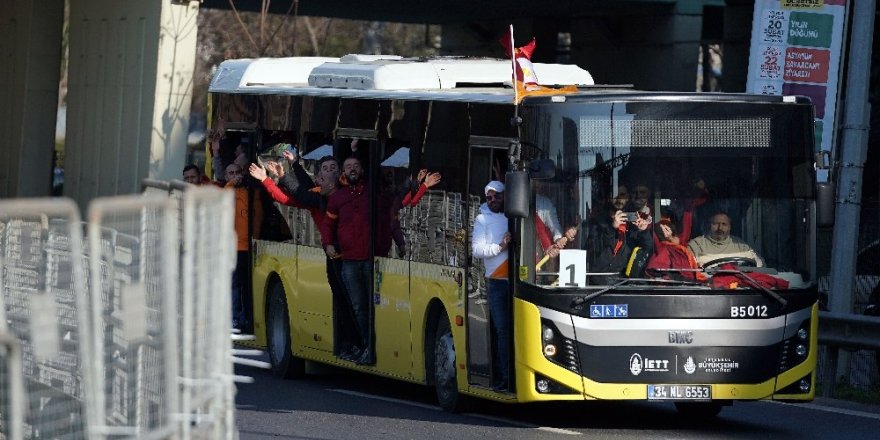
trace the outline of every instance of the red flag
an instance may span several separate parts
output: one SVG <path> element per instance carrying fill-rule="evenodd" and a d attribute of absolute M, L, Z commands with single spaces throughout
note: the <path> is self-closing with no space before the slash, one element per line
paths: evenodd
<path fill-rule="evenodd" d="M 512 59 L 515 75 L 514 79 L 516 83 L 523 84 L 526 90 L 538 90 L 537 80 L 531 60 L 531 58 L 536 46 L 536 41 L 534 36 L 527 45 L 515 48 L 513 45 L 513 29 L 511 24 L 508 36 L 502 37 L 499 41 L 505 49 L 505 54 Z"/>
<path fill-rule="evenodd" d="M 551 95 L 576 92 L 577 88 L 574 86 L 566 86 L 560 89 L 556 89 L 540 86 L 531 61 L 531 57 L 536 47 L 536 41 L 534 36 L 527 45 L 519 47 L 514 47 L 513 30 L 512 24 L 510 25 L 508 35 L 501 37 L 499 41 L 504 48 L 507 56 L 511 58 L 512 68 L 513 69 L 512 80 L 515 93 L 515 103 L 519 103 L 526 95 Z"/>

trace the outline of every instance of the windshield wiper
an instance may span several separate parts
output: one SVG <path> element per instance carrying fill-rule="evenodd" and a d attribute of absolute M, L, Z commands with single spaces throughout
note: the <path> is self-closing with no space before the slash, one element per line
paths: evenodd
<path fill-rule="evenodd" d="M 701 286 L 702 283 L 692 281 L 678 280 L 668 280 L 656 278 L 624 278 L 616 283 L 579 298 L 574 299 L 571 304 L 571 308 L 577 308 L 597 297 L 633 281 L 666 284 L 697 286 Z M 777 302 L 783 307 L 787 306 L 788 301 L 784 298 L 769 288 L 763 285 L 753 278 L 746 274 L 746 272 L 758 272 L 762 273 L 775 272 L 775 270 L 760 270 L 764 268 L 748 268 L 753 270 L 725 269 L 709 269 L 704 271 L 711 276 L 720 273 L 726 273 L 738 275 L 747 281 L 750 286 L 759 290 L 766 296 Z M 697 269 L 652 269 L 658 272 L 671 272 L 675 273 L 694 272 L 702 272 L 705 270 Z M 588 274 L 586 275 L 611 275 L 606 273 L 598 274 Z"/>
<path fill-rule="evenodd" d="M 760 290 L 768 297 L 778 302 L 784 308 L 787 304 L 787 300 L 769 288 L 761 284 L 757 281 L 746 274 L 745 272 L 738 269 L 708 269 L 706 272 L 712 275 L 720 273 L 730 273 L 742 276 L 746 280 L 752 285 L 750 286 Z"/>
<path fill-rule="evenodd" d="M 636 279 L 628 278 L 624 278 L 624 279 L 612 285 L 599 290 L 595 292 L 589 294 L 582 297 L 577 298 L 572 301 L 571 307 L 574 308 L 580 306 L 596 297 L 597 297 L 607 292 L 615 289 Z"/>
<path fill-rule="evenodd" d="M 572 301 L 571 307 L 577 307 L 603 294 L 616 289 L 623 285 L 633 281 L 645 282 L 655 284 L 687 285 L 688 286 L 702 286 L 702 284 L 696 282 L 681 280 L 670 280 L 655 278 L 625 278 L 604 288 L 591 293 L 582 297 L 577 298 Z M 601 275 L 608 276 L 613 274 L 601 273 L 589 273 L 586 275 Z M 615 273 L 612 275 L 620 275 Z"/>

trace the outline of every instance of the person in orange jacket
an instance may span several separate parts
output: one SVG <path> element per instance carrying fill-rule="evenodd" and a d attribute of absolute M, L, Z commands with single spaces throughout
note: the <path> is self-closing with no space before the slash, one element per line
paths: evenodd
<path fill-rule="evenodd" d="M 225 169 L 226 183 L 225 188 L 235 192 L 235 201 L 234 224 L 237 240 L 236 246 L 237 254 L 237 263 L 232 276 L 232 327 L 248 334 L 253 331 L 253 305 L 250 278 L 251 261 L 250 254 L 250 236 L 258 237 L 262 220 L 262 204 L 259 200 L 259 193 L 255 193 L 252 201 L 246 186 L 242 168 L 237 163 L 231 163 Z M 253 202 L 253 216 L 249 217 L 251 202 Z"/>

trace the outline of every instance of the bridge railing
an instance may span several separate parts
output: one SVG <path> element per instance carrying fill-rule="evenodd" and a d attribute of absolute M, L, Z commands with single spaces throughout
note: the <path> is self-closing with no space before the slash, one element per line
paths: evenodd
<path fill-rule="evenodd" d="M 820 368 L 821 372 L 822 396 L 827 397 L 834 397 L 839 373 L 837 368 L 841 350 L 851 353 L 861 354 L 865 357 L 874 357 L 875 364 L 866 366 L 856 373 L 871 375 L 871 370 L 875 369 L 873 375 L 880 373 L 880 361 L 877 357 L 880 352 L 880 317 L 851 314 L 845 314 L 822 311 L 819 314 L 819 343 L 824 346 L 825 350 L 823 359 L 824 363 Z M 859 365 L 851 363 L 847 369 L 851 370 Z"/>
<path fill-rule="evenodd" d="M 874 323 L 880 320 L 880 269 L 880 224 L 876 220 L 880 214 L 880 202 L 870 202 L 862 204 L 856 259 L 852 274 L 853 278 L 849 315 L 844 311 L 820 312 L 820 342 L 823 346 L 820 352 L 819 376 L 823 396 L 835 396 L 836 391 L 847 387 L 854 391 L 862 390 L 867 391 L 880 389 L 880 351 L 877 346 L 880 333 Z M 818 255 L 825 257 L 819 263 L 820 270 L 819 289 L 828 300 L 837 293 L 830 290 L 830 251 L 832 243 L 830 233 L 820 235 Z"/>

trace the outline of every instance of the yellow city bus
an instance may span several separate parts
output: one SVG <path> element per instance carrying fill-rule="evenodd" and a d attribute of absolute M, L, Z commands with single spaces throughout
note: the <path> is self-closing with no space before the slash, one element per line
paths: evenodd
<path fill-rule="evenodd" d="M 526 97 L 518 103 L 510 86 L 510 62 L 505 60 L 348 56 L 340 59 L 312 58 L 232 60 L 221 63 L 210 86 L 211 125 L 225 127 L 222 160 L 240 143 L 254 162 L 277 156 L 279 143 L 295 145 L 307 170 L 315 158 L 328 152 L 341 161 L 351 154 L 362 159 L 370 183 L 372 275 L 370 321 L 376 364 L 361 366 L 337 357 L 341 325 L 351 317 L 331 296 L 319 231 L 307 210 L 278 204 L 261 193 L 266 215 L 258 236 L 252 236 L 254 345 L 268 350 L 275 374 L 287 377 L 303 375 L 305 361 L 317 362 L 435 387 L 441 407 L 458 411 L 467 396 L 509 402 L 607 400 L 669 401 L 688 414 L 714 415 L 735 400 L 811 401 L 814 397 L 817 342 L 816 201 L 812 107 L 805 98 L 732 94 L 662 93 L 593 85 L 588 73 L 574 66 L 536 64 L 541 83 L 579 85 L 576 93 Z M 509 254 L 512 332 L 510 388 L 494 389 L 493 338 L 482 261 L 471 256 L 472 225 L 484 200 L 485 183 L 506 177 L 506 212 L 513 238 Z M 657 266 L 655 257 L 669 248 L 658 225 L 667 223 L 679 236 L 679 244 L 711 236 L 713 217 L 725 213 L 731 240 L 747 247 L 751 254 L 722 254 L 699 267 Z M 419 203 L 397 211 L 405 246 L 380 254 L 388 245 L 377 207 L 382 191 L 413 194 L 416 186 L 408 183 L 422 169 L 442 173 L 442 182 L 427 191 Z M 547 257 L 547 237 L 555 239 L 562 228 L 576 233 L 555 258 Z M 634 217 L 617 226 L 612 218 L 618 210 L 642 218 L 648 229 L 633 229 Z M 614 236 L 627 245 L 630 234 L 647 239 L 636 246 L 616 246 Z M 608 249 L 616 259 L 621 251 L 625 265 L 607 264 Z"/>

